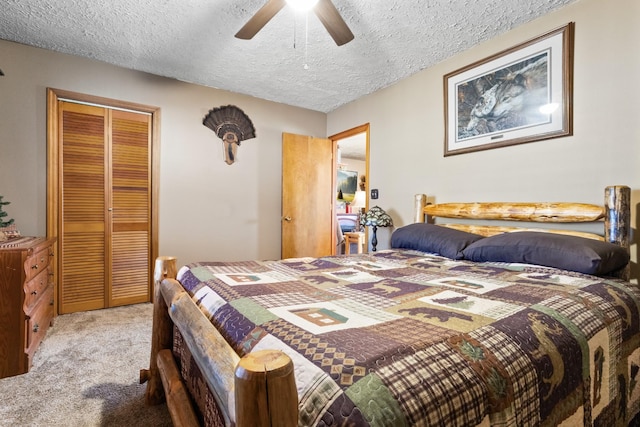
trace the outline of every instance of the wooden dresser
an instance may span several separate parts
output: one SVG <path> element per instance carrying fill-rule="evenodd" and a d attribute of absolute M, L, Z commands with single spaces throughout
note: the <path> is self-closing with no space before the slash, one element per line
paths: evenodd
<path fill-rule="evenodd" d="M 54 263 L 53 259 L 55 238 L 31 237 L 21 237 L 0 243 L 0 378 L 11 376 L 28 372 L 31 366 L 33 356 L 52 322 L 55 314 L 54 299 L 55 290 Z"/>

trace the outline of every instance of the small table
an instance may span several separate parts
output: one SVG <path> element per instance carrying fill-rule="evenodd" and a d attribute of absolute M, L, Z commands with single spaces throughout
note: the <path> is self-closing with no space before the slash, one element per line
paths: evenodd
<path fill-rule="evenodd" d="M 351 243 L 357 244 L 358 250 L 357 248 L 357 253 L 359 254 L 363 253 L 363 249 L 365 242 L 365 232 L 344 232 L 345 242 L 345 254 L 349 255 L 351 252 Z"/>

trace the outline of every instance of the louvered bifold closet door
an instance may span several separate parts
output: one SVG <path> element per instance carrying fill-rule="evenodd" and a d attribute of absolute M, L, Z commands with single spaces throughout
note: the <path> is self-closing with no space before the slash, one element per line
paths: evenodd
<path fill-rule="evenodd" d="M 59 177 L 61 184 L 60 198 L 59 237 L 61 251 L 59 299 L 59 310 L 61 314 L 105 307 L 106 254 L 105 249 L 105 237 L 109 232 L 106 221 L 107 209 L 105 205 L 107 186 L 106 182 L 108 121 L 107 110 L 102 108 L 60 101 L 59 106 L 59 126 L 60 138 Z"/>
<path fill-rule="evenodd" d="M 149 114 L 70 102 L 59 101 L 59 143 L 59 228 L 61 255 L 59 281 L 59 313 L 68 313 L 150 301 L 151 283 L 150 257 L 151 251 L 151 136 L 152 120 Z"/>
<path fill-rule="evenodd" d="M 112 265 L 110 299 L 110 306 L 150 301 L 150 280 L 151 208 L 151 149 L 151 115 L 126 111 L 112 110 L 111 151 L 111 204 L 112 210 L 111 257 Z"/>

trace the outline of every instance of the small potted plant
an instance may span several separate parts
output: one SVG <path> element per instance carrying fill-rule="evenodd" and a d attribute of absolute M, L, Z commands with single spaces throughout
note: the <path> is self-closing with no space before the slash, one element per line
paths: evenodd
<path fill-rule="evenodd" d="M 3 210 L 3 206 L 10 204 L 11 203 L 7 201 L 3 201 L 3 196 L 0 195 L 0 242 L 14 237 L 18 237 L 19 233 L 15 230 L 14 219 L 9 219 L 5 221 L 4 217 L 5 218 L 8 214 Z"/>

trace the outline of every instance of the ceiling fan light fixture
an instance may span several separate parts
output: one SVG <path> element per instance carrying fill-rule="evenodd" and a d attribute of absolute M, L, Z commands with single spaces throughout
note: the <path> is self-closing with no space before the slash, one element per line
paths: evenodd
<path fill-rule="evenodd" d="M 349 28 L 331 0 L 268 0 L 249 20 L 235 35 L 236 38 L 247 40 L 252 38 L 283 8 L 288 4 L 295 8 L 303 4 L 307 11 L 313 9 L 313 11 L 336 44 L 340 46 L 354 39 L 354 35 Z"/>
<path fill-rule="evenodd" d="M 318 2 L 318 0 L 286 0 L 287 3 L 297 11 L 304 12 L 306 12 L 312 9 Z"/>

